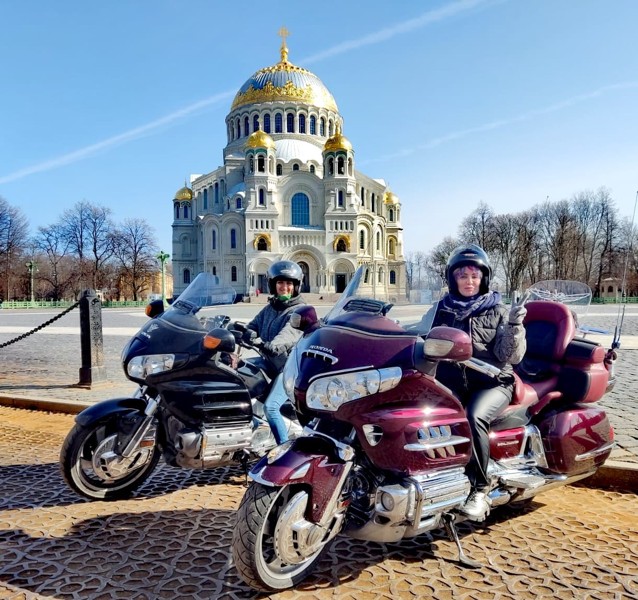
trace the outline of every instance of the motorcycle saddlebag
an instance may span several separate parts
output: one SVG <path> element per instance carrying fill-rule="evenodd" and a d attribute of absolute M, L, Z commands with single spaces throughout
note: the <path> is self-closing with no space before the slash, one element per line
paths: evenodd
<path fill-rule="evenodd" d="M 575 475 L 594 470 L 603 464 L 611 452 L 613 439 L 613 431 L 604 411 L 596 406 L 581 404 L 574 404 L 546 414 L 539 427 L 542 438 L 549 470 L 555 473 L 570 475 Z"/>

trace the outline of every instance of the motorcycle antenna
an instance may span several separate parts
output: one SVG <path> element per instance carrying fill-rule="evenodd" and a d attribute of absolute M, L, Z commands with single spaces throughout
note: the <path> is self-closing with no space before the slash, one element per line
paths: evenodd
<path fill-rule="evenodd" d="M 621 307 L 620 305 L 612 343 L 612 349 L 616 349 L 620 348 L 620 337 L 626 309 L 626 303 L 622 301 L 622 299 L 626 298 L 626 284 L 629 256 L 633 249 L 634 228 L 634 224 L 636 212 L 636 207 L 638 204 L 638 192 L 637 190 L 631 223 L 629 245 L 626 254 L 621 287 Z"/>

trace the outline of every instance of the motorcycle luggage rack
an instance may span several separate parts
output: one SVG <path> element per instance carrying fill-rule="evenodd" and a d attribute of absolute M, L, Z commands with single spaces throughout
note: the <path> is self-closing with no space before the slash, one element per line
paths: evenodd
<path fill-rule="evenodd" d="M 363 298 L 353 298 L 346 303 L 343 310 L 349 312 L 365 312 L 373 314 L 380 314 L 385 316 L 392 307 L 393 305 L 379 300 Z"/>

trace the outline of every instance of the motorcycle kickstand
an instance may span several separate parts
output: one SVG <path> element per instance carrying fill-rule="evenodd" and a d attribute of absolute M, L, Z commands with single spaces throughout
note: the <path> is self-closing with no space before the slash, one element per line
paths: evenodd
<path fill-rule="evenodd" d="M 456 515 L 449 513 L 447 513 L 442 516 L 445 529 L 450 540 L 455 542 L 458 550 L 458 562 L 463 565 L 469 568 L 481 568 L 483 565 L 479 562 L 469 558 L 464 552 L 455 526 Z"/>

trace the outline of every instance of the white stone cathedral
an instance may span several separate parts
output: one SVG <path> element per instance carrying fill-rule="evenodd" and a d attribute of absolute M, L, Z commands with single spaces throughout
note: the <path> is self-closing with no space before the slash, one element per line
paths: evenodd
<path fill-rule="evenodd" d="M 205 175 L 191 175 L 190 184 L 177 191 L 173 203 L 174 216 L 172 245 L 174 294 L 180 294 L 197 273 L 208 270 L 242 295 L 268 293 L 266 271 L 273 262 L 282 259 L 296 261 L 304 271 L 303 293 L 329 294 L 343 291 L 357 267 L 363 263 L 370 268 L 366 283 L 370 294 L 379 299 L 397 302 L 406 296 L 406 279 L 400 203 L 382 179 L 372 178 L 356 170 L 353 146 L 343 134 L 343 120 L 332 95 L 316 75 L 290 63 L 284 36 L 280 63 L 258 70 L 237 92 L 226 120 L 228 142 L 223 151 L 224 165 Z"/>

